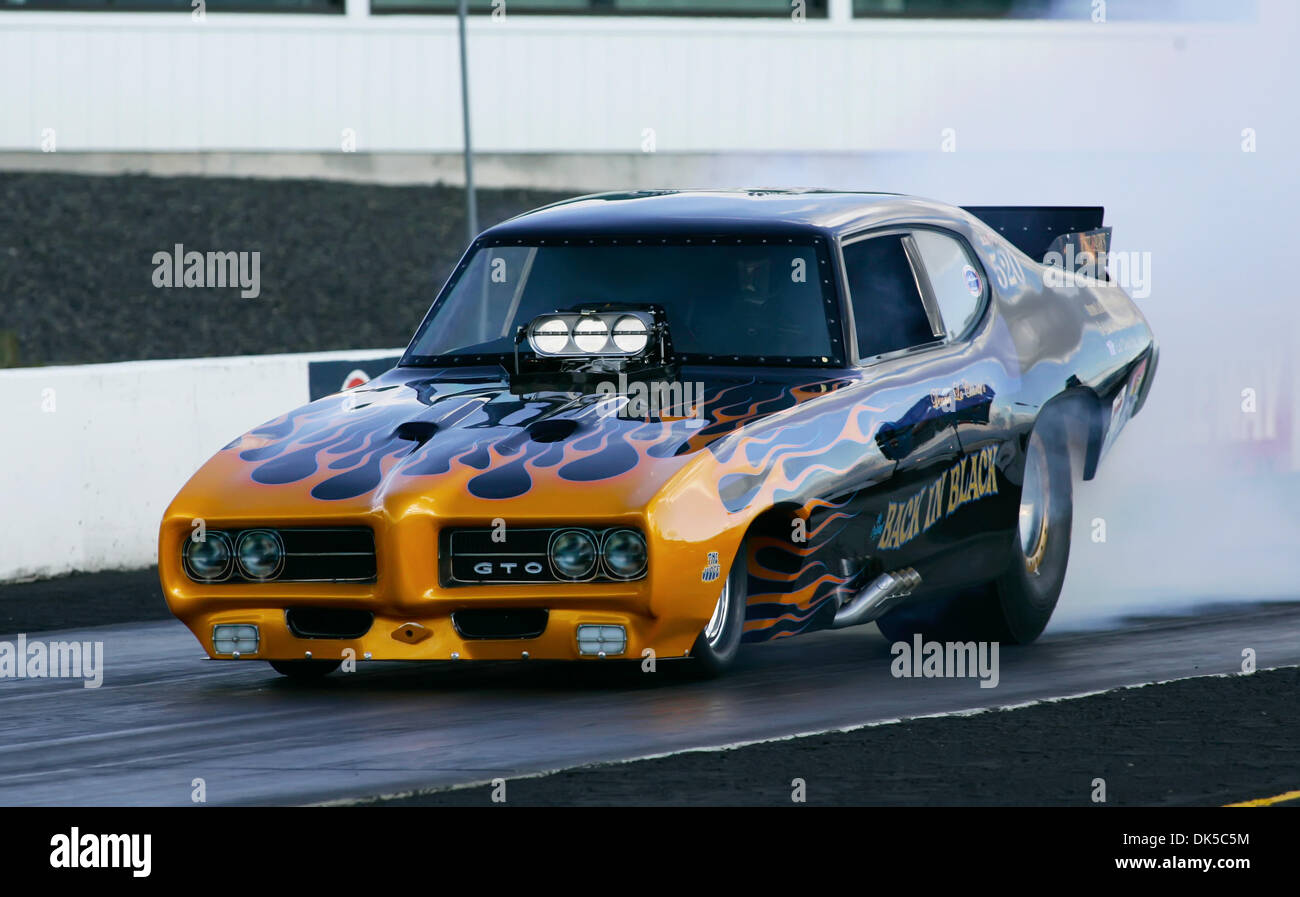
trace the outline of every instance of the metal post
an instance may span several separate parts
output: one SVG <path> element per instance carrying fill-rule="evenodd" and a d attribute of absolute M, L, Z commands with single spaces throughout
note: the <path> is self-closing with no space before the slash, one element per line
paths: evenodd
<path fill-rule="evenodd" d="M 466 39 L 466 25 L 468 0 L 458 0 L 458 18 L 463 127 L 464 137 L 464 162 L 465 172 L 468 240 L 472 242 L 478 233 L 476 196 L 473 172 Z"/>

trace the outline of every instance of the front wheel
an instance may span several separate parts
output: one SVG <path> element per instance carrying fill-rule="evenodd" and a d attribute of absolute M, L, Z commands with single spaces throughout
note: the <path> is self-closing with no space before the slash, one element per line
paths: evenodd
<path fill-rule="evenodd" d="M 316 680 L 322 678 L 332 672 L 340 666 L 341 660 L 270 660 L 270 665 L 278 673 L 291 679 L 302 681 Z"/>
<path fill-rule="evenodd" d="M 742 544 L 719 594 L 713 613 L 707 625 L 697 638 L 690 652 L 692 672 L 703 678 L 717 677 L 732 664 L 739 651 L 746 613 L 747 597 L 747 547 Z"/>

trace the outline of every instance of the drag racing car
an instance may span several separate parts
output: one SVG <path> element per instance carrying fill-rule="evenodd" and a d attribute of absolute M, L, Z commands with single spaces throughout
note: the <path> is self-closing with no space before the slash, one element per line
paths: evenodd
<path fill-rule="evenodd" d="M 1072 476 L 1092 477 L 1118 433 L 1148 398 L 1158 347 L 1139 308 L 1105 274 L 1110 233 L 1097 207 L 955 207 L 917 198 L 867 192 L 753 191 L 606 193 L 553 204 L 490 228 L 475 239 L 444 285 L 397 366 L 367 383 L 289 411 L 227 444 L 194 475 L 168 507 L 160 528 L 159 567 L 167 602 L 213 658 L 269 661 L 283 675 L 310 677 L 332 672 L 343 660 L 675 660 L 706 676 L 728 668 L 741 645 L 874 621 L 891 640 L 922 634 L 1028 643 L 1042 632 L 1057 602 L 1070 550 Z"/>

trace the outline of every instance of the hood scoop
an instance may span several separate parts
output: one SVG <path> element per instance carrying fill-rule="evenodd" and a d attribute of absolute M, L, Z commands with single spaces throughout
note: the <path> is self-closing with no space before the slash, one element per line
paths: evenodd
<path fill-rule="evenodd" d="M 396 427 L 393 434 L 396 438 L 414 442 L 416 448 L 424 445 L 438 431 L 438 424 L 429 421 L 414 420 L 404 422 Z"/>
<path fill-rule="evenodd" d="M 547 419 L 534 422 L 526 428 L 529 436 L 533 442 L 542 443 L 552 443 L 564 441 L 573 435 L 579 428 L 579 423 L 571 419 L 559 418 L 557 419 Z"/>

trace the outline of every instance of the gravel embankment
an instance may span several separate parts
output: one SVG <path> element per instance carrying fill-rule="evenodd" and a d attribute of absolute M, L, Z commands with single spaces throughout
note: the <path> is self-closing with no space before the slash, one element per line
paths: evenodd
<path fill-rule="evenodd" d="M 391 347 L 404 345 L 466 244 L 462 190 L 445 186 L 392 187 L 331 182 L 129 175 L 108 177 L 43 173 L 0 173 L 0 366 L 16 344 L 18 364 L 74 364 L 143 359 Z M 154 287 L 155 252 L 172 252 L 175 243 L 199 252 L 260 252 L 260 297 L 241 299 L 239 289 Z M 481 228 L 565 195 L 521 190 L 480 190 L 478 194 Z"/>

